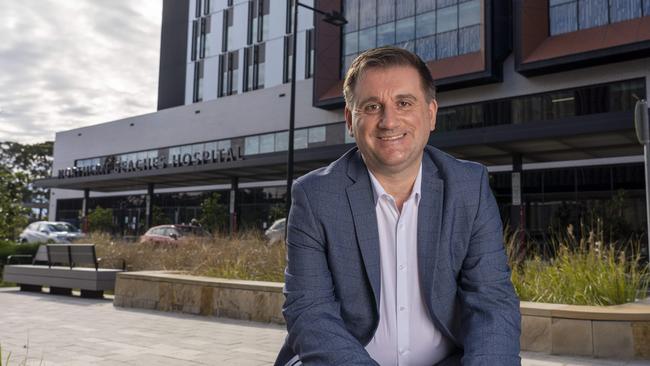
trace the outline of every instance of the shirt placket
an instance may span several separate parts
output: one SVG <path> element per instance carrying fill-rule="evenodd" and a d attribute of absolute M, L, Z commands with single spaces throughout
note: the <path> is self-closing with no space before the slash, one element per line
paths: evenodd
<path fill-rule="evenodd" d="M 408 243 L 407 236 L 407 224 L 409 205 L 407 200 L 403 206 L 402 212 L 397 217 L 396 233 L 395 237 L 396 255 L 396 265 L 397 271 L 396 275 L 397 335 L 398 365 L 404 365 L 408 364 L 409 346 L 410 341 L 409 336 L 410 332 L 409 323 L 409 313 L 408 278 L 409 269 L 407 265 L 407 247 Z"/>

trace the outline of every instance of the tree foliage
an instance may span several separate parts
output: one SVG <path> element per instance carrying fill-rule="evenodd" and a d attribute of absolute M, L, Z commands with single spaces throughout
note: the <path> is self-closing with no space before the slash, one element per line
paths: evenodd
<path fill-rule="evenodd" d="M 27 184 L 28 180 L 26 175 L 21 172 L 15 173 L 0 164 L 0 240 L 15 240 L 22 229 L 27 224 L 29 211 L 22 206 L 24 189 Z"/>
<path fill-rule="evenodd" d="M 115 227 L 113 221 L 113 214 L 111 209 L 106 209 L 98 206 L 88 214 L 87 218 L 88 224 L 88 232 L 100 232 L 111 233 Z"/>
<path fill-rule="evenodd" d="M 47 178 L 51 176 L 53 157 L 53 141 L 33 144 L 22 144 L 15 142 L 6 141 L 0 143 L 0 165 L 13 173 L 19 173 L 25 176 L 27 180 L 25 185 L 22 188 L 22 202 L 48 203 L 49 189 L 37 187 L 33 184 L 35 180 Z"/>
<path fill-rule="evenodd" d="M 204 228 L 212 232 L 222 231 L 227 227 L 229 215 L 227 206 L 219 202 L 221 197 L 219 193 L 215 192 L 206 198 L 201 205 L 201 214 L 199 221 Z"/>

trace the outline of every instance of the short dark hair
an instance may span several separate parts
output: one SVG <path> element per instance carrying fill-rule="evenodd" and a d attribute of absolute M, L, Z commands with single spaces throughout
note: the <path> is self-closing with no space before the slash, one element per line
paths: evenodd
<path fill-rule="evenodd" d="M 343 91 L 346 104 L 352 106 L 354 99 L 354 88 L 359 77 L 366 69 L 373 68 L 383 68 L 395 66 L 409 66 L 415 68 L 419 74 L 424 93 L 428 101 L 434 100 L 436 95 L 436 91 L 433 78 L 428 68 L 419 56 L 407 50 L 392 46 L 386 46 L 367 50 L 360 54 L 352 63 L 346 73 L 343 87 Z"/>

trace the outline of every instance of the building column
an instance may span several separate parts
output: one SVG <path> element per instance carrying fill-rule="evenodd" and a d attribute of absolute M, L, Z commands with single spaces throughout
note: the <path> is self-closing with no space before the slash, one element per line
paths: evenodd
<path fill-rule="evenodd" d="M 230 216 L 229 231 L 231 235 L 237 232 L 238 223 L 237 220 L 237 216 L 238 212 L 237 207 L 238 177 L 231 177 L 231 188 L 229 198 L 229 212 Z"/>
<path fill-rule="evenodd" d="M 154 184 L 152 183 L 148 183 L 147 188 L 147 192 L 145 202 L 146 227 L 145 230 L 147 230 L 152 227 L 153 221 L 152 208 L 153 204 Z"/>
<path fill-rule="evenodd" d="M 82 207 L 81 230 L 85 233 L 89 232 L 88 231 L 88 218 L 87 218 L 89 211 L 89 192 L 90 192 L 88 188 L 86 188 L 85 190 L 84 188 L 84 193 L 82 201 Z"/>
<path fill-rule="evenodd" d="M 523 214 L 522 210 L 524 206 L 522 204 L 522 189 L 521 185 L 522 179 L 522 154 L 515 154 L 513 157 L 513 167 L 511 175 L 512 199 L 511 203 L 512 203 L 510 214 L 510 225 L 512 230 L 516 230 L 523 229 L 523 221 L 522 223 Z"/>

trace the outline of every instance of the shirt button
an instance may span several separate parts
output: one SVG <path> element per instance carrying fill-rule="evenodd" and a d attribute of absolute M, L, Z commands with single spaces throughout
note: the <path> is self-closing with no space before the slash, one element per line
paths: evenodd
<path fill-rule="evenodd" d="M 399 350 L 399 352 L 402 356 L 403 355 L 406 353 L 406 349 L 403 349 L 403 348 Z"/>
<path fill-rule="evenodd" d="M 400 270 L 404 270 L 406 267 L 406 266 L 402 264 L 402 265 L 399 266 Z"/>
<path fill-rule="evenodd" d="M 404 311 L 406 308 L 404 306 L 400 306 L 399 310 L 400 308 L 400 311 Z"/>

